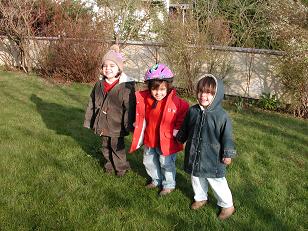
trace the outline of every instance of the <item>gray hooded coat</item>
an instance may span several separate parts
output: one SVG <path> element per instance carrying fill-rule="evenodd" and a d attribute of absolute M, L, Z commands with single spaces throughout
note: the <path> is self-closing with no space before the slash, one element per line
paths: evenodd
<path fill-rule="evenodd" d="M 186 117 L 176 137 L 182 143 L 186 142 L 184 164 L 184 171 L 197 177 L 214 178 L 220 178 L 225 176 L 226 169 L 226 165 L 222 162 L 222 158 L 226 157 L 233 158 L 236 153 L 232 137 L 232 127 L 231 122 L 227 114 L 224 110 L 221 105 L 224 95 L 223 82 L 212 76 L 216 82 L 216 93 L 212 102 L 207 108 L 203 108 L 198 104 L 191 107 L 186 115 Z"/>

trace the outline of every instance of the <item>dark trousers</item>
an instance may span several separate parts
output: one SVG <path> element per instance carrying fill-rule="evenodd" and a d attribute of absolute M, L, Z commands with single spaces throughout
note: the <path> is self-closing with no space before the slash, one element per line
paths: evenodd
<path fill-rule="evenodd" d="M 106 163 L 104 166 L 106 170 L 106 172 L 111 172 L 116 171 L 116 173 L 123 173 L 130 168 L 129 162 L 127 161 L 125 148 L 124 137 L 112 137 L 102 136 L 102 153 L 106 161 Z"/>

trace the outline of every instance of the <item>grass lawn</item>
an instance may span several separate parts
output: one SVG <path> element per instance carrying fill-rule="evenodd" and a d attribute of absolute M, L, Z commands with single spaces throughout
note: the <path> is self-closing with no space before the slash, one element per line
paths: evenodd
<path fill-rule="evenodd" d="M 141 151 L 128 156 L 132 169 L 123 179 L 103 173 L 100 151 L 100 139 L 82 127 L 84 112 L 92 86 L 77 84 L 62 86 L 54 85 L 36 77 L 15 73 L 0 72 L 0 230 L 161 230 L 308 230 L 307 207 L 307 189 L 308 121 L 293 118 L 289 116 L 255 110 L 236 113 L 232 106 L 226 107 L 233 121 L 235 139 L 238 155 L 228 170 L 227 177 L 234 199 L 237 212 L 229 220 L 221 222 L 215 217 L 218 211 L 212 191 L 209 196 L 211 200 L 208 206 L 198 211 L 189 210 L 193 195 L 189 176 L 182 171 L 183 153 L 178 154 L 177 165 L 177 190 L 166 198 L 159 198 L 157 190 L 146 190 L 144 186 L 147 178 L 142 162 Z M 126 140 L 127 148 L 131 142 L 129 136 Z"/>

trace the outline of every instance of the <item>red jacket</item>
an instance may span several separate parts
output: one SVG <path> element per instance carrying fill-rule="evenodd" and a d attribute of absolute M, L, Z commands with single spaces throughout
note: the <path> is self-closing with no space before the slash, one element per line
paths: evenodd
<path fill-rule="evenodd" d="M 164 156 L 176 153 L 183 150 L 183 145 L 177 141 L 173 135 L 173 130 L 175 129 L 179 130 L 181 126 L 187 112 L 189 108 L 189 104 L 185 101 L 176 95 L 176 91 L 174 89 L 166 96 L 167 99 L 162 118 L 160 126 L 160 148 Z M 135 126 L 130 152 L 137 150 L 143 143 L 144 132 L 146 124 L 145 115 L 145 101 L 147 97 L 150 97 L 150 91 L 148 90 L 136 92 L 136 113 Z"/>

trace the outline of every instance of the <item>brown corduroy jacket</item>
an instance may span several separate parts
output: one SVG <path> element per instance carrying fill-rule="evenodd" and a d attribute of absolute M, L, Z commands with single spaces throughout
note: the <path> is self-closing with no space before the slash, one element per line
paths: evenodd
<path fill-rule="evenodd" d="M 120 137 L 128 135 L 129 131 L 133 131 L 133 124 L 135 116 L 135 109 L 136 105 L 135 94 L 135 83 L 133 79 L 122 73 L 119 80 L 119 83 L 112 88 L 106 95 L 104 92 L 104 84 L 103 86 L 104 79 L 100 79 L 95 85 L 91 93 L 88 105 L 86 109 L 84 124 L 84 127 L 93 129 L 94 133 L 101 136 Z"/>

